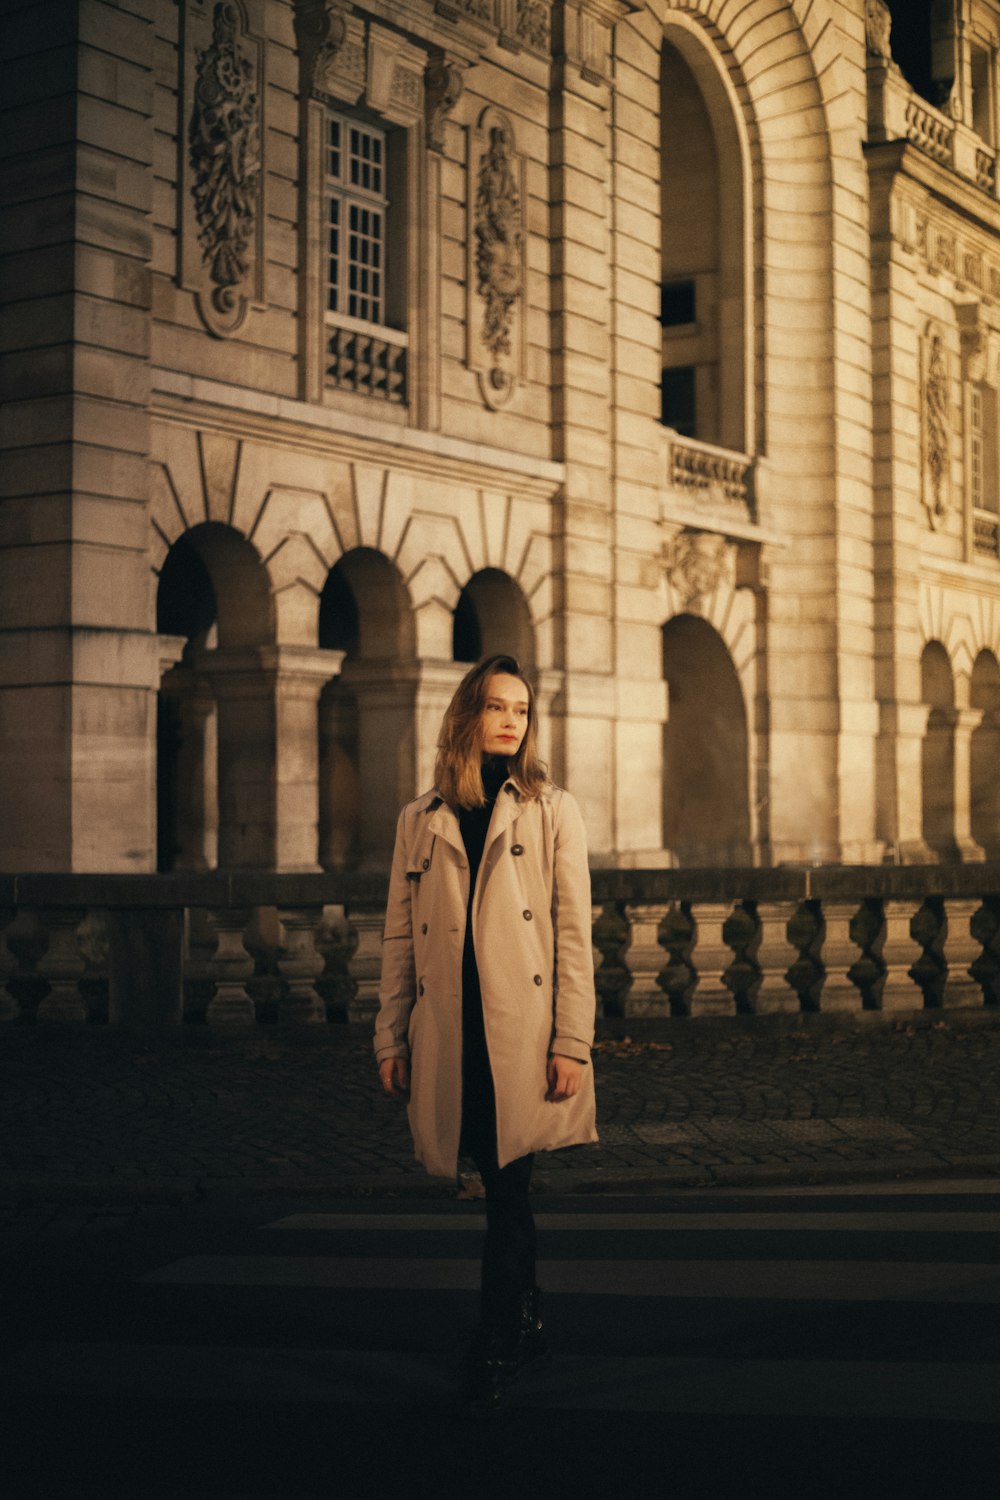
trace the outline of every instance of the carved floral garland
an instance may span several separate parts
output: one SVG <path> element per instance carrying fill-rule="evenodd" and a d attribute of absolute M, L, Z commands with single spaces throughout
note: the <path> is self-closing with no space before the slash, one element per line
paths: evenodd
<path fill-rule="evenodd" d="M 502 357 L 510 354 L 512 313 L 522 290 L 522 251 L 523 237 L 520 198 L 514 172 L 514 155 L 509 131 L 495 124 L 489 130 L 489 145 L 481 159 L 478 177 L 475 218 L 477 291 L 485 303 L 481 340 L 492 355 L 495 368 L 491 373 L 491 383 L 498 386 L 505 380 L 499 368 Z"/>
<path fill-rule="evenodd" d="M 928 507 L 933 525 L 944 517 L 947 509 L 946 486 L 949 444 L 948 379 L 941 335 L 935 332 L 931 338 L 925 387 L 926 434 L 926 464 L 930 487 Z"/>
<path fill-rule="evenodd" d="M 221 315 L 230 313 L 239 301 L 236 290 L 246 279 L 250 266 L 259 191 L 260 151 L 259 99 L 254 86 L 254 66 L 238 49 L 237 36 L 242 20 L 237 6 L 224 0 L 215 7 L 212 44 L 199 54 L 192 116 L 189 131 L 190 159 L 194 174 L 192 188 L 203 258 L 216 285 L 210 300 Z"/>

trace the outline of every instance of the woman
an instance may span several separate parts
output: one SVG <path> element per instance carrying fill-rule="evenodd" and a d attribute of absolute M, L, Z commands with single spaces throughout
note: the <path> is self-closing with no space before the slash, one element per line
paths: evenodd
<path fill-rule="evenodd" d="M 533 1152 L 597 1140 L 591 1057 L 595 1008 L 591 938 L 591 896 L 583 822 L 572 796 L 550 783 L 538 758 L 534 696 L 515 659 L 500 654 L 480 662 L 462 680 L 443 719 L 433 790 L 404 807 L 399 819 L 389 891 L 375 1047 L 383 1089 L 392 1097 L 407 1098 L 416 1155 L 433 1175 L 455 1177 L 459 1153 L 472 1157 L 485 1186 L 487 1223 L 482 1270 L 481 1321 L 466 1366 L 461 1396 L 470 1412 L 486 1414 L 503 1406 L 511 1382 L 527 1367 L 546 1359 L 535 1279 L 535 1233 L 529 1198 Z"/>

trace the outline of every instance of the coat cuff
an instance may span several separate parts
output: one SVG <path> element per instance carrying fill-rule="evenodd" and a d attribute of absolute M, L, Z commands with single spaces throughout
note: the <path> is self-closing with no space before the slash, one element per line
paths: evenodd
<path fill-rule="evenodd" d="M 398 1058 L 409 1060 L 410 1052 L 408 1045 L 404 1043 L 397 1043 L 381 1046 L 375 1045 L 375 1053 L 376 1059 L 379 1064 L 384 1060 Z"/>
<path fill-rule="evenodd" d="M 558 1055 L 565 1056 L 585 1064 L 591 1062 L 591 1049 L 589 1044 L 575 1037 L 557 1035 L 550 1044 L 549 1051 L 550 1055 Z"/>

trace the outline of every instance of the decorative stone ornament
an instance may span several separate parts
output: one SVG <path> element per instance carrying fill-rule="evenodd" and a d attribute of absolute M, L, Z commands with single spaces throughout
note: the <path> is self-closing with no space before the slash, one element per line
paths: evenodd
<path fill-rule="evenodd" d="M 883 0 L 866 0 L 866 40 L 869 54 L 886 62 L 892 61 L 890 39 L 892 24 L 892 17 L 888 7 Z"/>
<path fill-rule="evenodd" d="M 923 498 L 931 526 L 936 529 L 944 522 L 950 509 L 950 457 L 951 435 L 950 384 L 947 359 L 942 332 L 937 325 L 929 324 L 924 339 L 922 397 L 923 419 Z"/>
<path fill-rule="evenodd" d="M 264 49 L 262 39 L 251 32 L 244 0 L 219 0 L 212 9 L 198 0 L 187 0 L 184 19 L 184 68 L 182 152 L 183 206 L 180 282 L 195 294 L 197 310 L 208 331 L 221 338 L 234 334 L 243 324 L 249 307 L 263 305 L 264 170 L 262 161 L 264 77 Z"/>
<path fill-rule="evenodd" d="M 683 610 L 701 611 L 707 598 L 714 593 L 725 576 L 728 560 L 728 551 L 725 537 L 716 533 L 695 531 L 683 531 L 664 546 L 665 571 L 669 582 Z"/>
<path fill-rule="evenodd" d="M 430 149 L 440 153 L 444 150 L 444 123 L 461 95 L 463 87 L 462 67 L 454 60 L 442 56 L 428 64 L 424 74 L 425 94 L 425 119 L 427 143 Z"/>
<path fill-rule="evenodd" d="M 515 36 L 518 41 L 537 52 L 547 52 L 550 40 L 550 7 L 549 0 L 516 0 Z"/>
<path fill-rule="evenodd" d="M 517 155 L 513 126 L 507 117 L 489 106 L 482 114 L 472 138 L 472 158 L 470 162 L 470 297 L 469 324 L 470 365 L 478 371 L 483 399 L 493 409 L 508 402 L 520 378 L 523 355 L 522 310 L 525 276 L 523 161 Z"/>
<path fill-rule="evenodd" d="M 356 103 L 365 86 L 367 68 L 364 22 L 351 14 L 351 7 L 342 0 L 299 0 L 296 9 L 296 30 L 303 73 L 303 88 L 306 93 L 349 103 Z"/>

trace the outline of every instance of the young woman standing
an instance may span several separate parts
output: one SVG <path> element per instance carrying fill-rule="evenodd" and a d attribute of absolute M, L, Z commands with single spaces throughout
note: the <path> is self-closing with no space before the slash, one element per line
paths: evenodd
<path fill-rule="evenodd" d="M 511 1383 L 525 1368 L 546 1358 L 535 1275 L 535 1233 L 529 1194 L 534 1151 L 596 1141 L 594 1089 L 590 1058 L 595 1016 L 589 875 L 583 821 L 572 796 L 550 783 L 538 758 L 534 695 L 515 658 L 499 655 L 480 662 L 462 680 L 443 719 L 433 790 L 404 807 L 399 819 L 389 891 L 375 1047 L 382 1085 L 388 1095 L 406 1099 L 416 1155 L 433 1175 L 455 1177 L 460 1153 L 473 1159 L 485 1186 L 487 1223 L 482 1269 L 481 1321 L 466 1364 L 461 1397 L 470 1412 L 484 1415 L 503 1406 Z"/>

